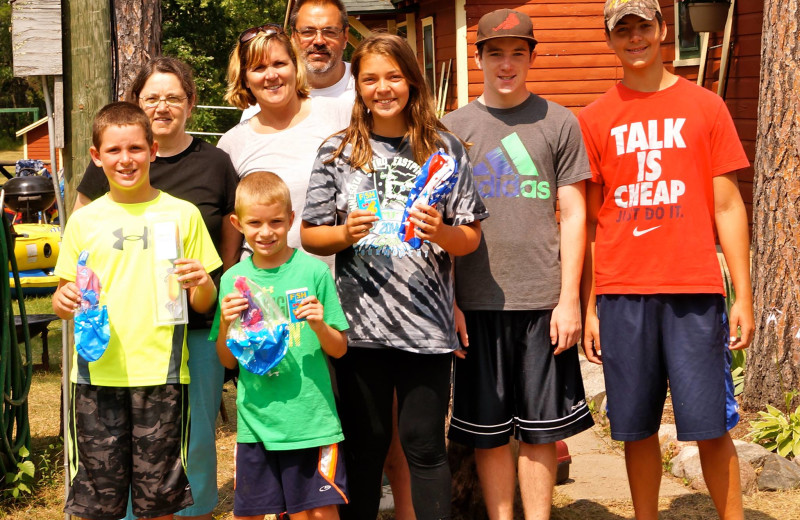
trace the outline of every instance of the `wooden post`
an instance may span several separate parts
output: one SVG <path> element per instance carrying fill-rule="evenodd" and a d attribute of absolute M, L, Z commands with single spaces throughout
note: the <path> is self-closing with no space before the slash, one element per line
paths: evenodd
<path fill-rule="evenodd" d="M 83 0 L 79 2 L 64 2 L 64 53 L 65 139 L 65 200 L 68 214 L 74 204 L 76 188 L 89 161 L 89 149 L 91 145 L 91 127 L 93 118 L 99 109 L 112 100 L 111 67 L 109 48 L 110 42 L 110 13 L 108 0 Z"/>

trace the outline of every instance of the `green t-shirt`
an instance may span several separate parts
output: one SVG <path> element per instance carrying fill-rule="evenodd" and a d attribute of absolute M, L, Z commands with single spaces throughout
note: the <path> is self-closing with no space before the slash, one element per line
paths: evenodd
<path fill-rule="evenodd" d="M 267 450 L 293 450 L 327 445 L 341 441 L 343 436 L 335 405 L 327 362 L 316 335 L 306 322 L 289 323 L 289 347 L 283 360 L 267 374 L 259 376 L 241 368 L 238 383 L 237 412 L 238 419 L 237 442 L 244 443 L 262 442 Z M 232 292 L 236 277 L 243 276 L 270 292 L 272 297 L 288 319 L 286 292 L 306 288 L 309 296 L 316 296 L 324 307 L 324 321 L 334 329 L 346 330 L 348 325 L 338 299 L 333 279 L 326 264 L 296 249 L 287 263 L 273 269 L 260 269 L 254 266 L 251 258 L 247 258 L 231 268 L 222 277 L 219 299 Z"/>
<path fill-rule="evenodd" d="M 190 203 L 162 192 L 150 202 L 135 204 L 114 203 L 107 194 L 74 213 L 67 223 L 55 271 L 56 275 L 64 280 L 75 281 L 78 257 L 83 249 L 89 252 L 87 264 L 97 275 L 102 286 L 100 304 L 107 304 L 111 335 L 107 349 L 97 361 L 87 362 L 73 348 L 72 382 L 113 387 L 149 386 L 176 383 L 189 383 L 188 356 L 185 325 L 158 325 L 154 293 L 156 284 L 165 282 L 159 279 L 154 266 L 156 253 L 155 240 L 150 225 L 152 219 L 177 221 L 184 257 L 198 259 L 209 273 L 222 265 L 198 209 Z"/>

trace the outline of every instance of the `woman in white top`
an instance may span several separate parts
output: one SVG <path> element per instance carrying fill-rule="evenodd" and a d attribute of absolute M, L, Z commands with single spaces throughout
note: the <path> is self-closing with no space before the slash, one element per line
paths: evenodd
<path fill-rule="evenodd" d="M 348 126 L 353 104 L 334 98 L 310 97 L 306 76 L 306 67 L 298 63 L 298 54 L 290 39 L 279 25 L 268 24 L 246 30 L 241 35 L 230 57 L 226 100 L 241 110 L 252 104 L 258 104 L 261 110 L 252 117 L 241 122 L 226 133 L 219 141 L 218 147 L 228 152 L 239 176 L 243 177 L 255 171 L 271 171 L 280 176 L 289 186 L 293 208 L 298 211 L 304 207 L 308 182 L 318 148 L 326 138 Z M 288 242 L 291 247 L 301 248 L 299 233 L 299 218 L 289 233 Z"/>

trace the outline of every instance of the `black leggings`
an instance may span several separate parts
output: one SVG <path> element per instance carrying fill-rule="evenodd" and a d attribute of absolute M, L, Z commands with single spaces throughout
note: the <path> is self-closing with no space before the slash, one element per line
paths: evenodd
<path fill-rule="evenodd" d="M 390 348 L 375 349 L 351 347 L 345 356 L 333 361 L 340 398 L 339 413 L 343 428 L 349 504 L 341 508 L 340 515 L 343 520 L 366 520 L 376 518 L 380 502 L 382 470 L 392 437 L 392 405 L 395 388 L 398 401 L 398 428 L 400 440 L 409 465 L 413 505 L 418 520 L 435 520 L 450 517 L 451 495 L 451 481 L 445 443 L 445 423 L 450 394 L 451 354 L 417 354 Z"/>

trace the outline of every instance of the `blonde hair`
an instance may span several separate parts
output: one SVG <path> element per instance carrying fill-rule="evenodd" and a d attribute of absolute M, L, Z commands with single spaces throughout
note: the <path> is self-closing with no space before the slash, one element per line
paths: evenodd
<path fill-rule="evenodd" d="M 246 208 L 254 204 L 260 204 L 269 205 L 277 203 L 284 204 L 288 214 L 292 212 L 292 203 L 289 189 L 285 182 L 276 174 L 268 171 L 257 171 L 249 174 L 240 181 L 236 190 L 235 199 L 235 212 L 238 217 L 241 217 Z"/>
<path fill-rule="evenodd" d="M 415 161 L 419 164 L 423 164 L 431 154 L 446 146 L 438 131 L 449 131 L 437 118 L 432 97 L 413 52 L 404 38 L 389 34 L 376 34 L 363 40 L 352 55 L 351 69 L 356 82 L 357 92 L 359 88 L 358 78 L 362 60 L 369 55 L 382 55 L 397 63 L 409 87 L 409 97 L 403 112 L 408 129 L 404 137 L 409 141 Z M 362 99 L 359 91 L 354 104 L 350 125 L 344 132 L 342 142 L 327 163 L 332 161 L 343 154 L 348 144 L 353 146 L 348 162 L 352 168 L 365 168 L 370 170 L 373 154 L 369 139 L 373 126 L 373 119 Z"/>
<path fill-rule="evenodd" d="M 261 32 L 256 36 L 244 43 L 238 41 L 230 56 L 227 74 L 227 87 L 224 99 L 232 105 L 242 110 L 256 103 L 256 99 L 246 84 L 246 72 L 264 62 L 269 55 L 270 49 L 274 42 L 280 43 L 286 50 L 295 68 L 295 91 L 300 98 L 308 97 L 310 90 L 306 77 L 306 66 L 298 66 L 298 51 L 294 44 L 285 33 L 268 34 Z"/>

